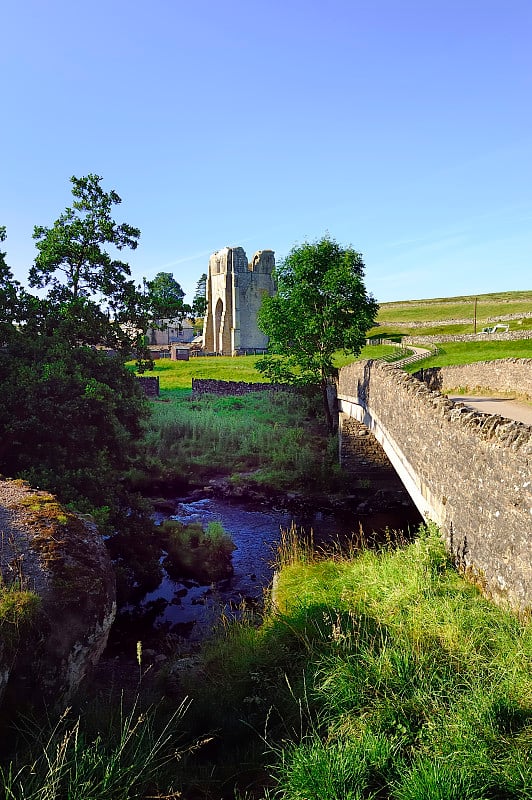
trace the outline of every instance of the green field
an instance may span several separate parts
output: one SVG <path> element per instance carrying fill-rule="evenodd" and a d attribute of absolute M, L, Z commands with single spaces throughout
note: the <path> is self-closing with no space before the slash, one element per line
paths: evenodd
<path fill-rule="evenodd" d="M 524 340 L 504 341 L 458 342 L 447 342 L 438 346 L 440 351 L 435 355 L 424 360 L 407 366 L 406 371 L 415 372 L 421 367 L 445 366 L 495 360 L 507 358 L 532 358 L 532 339 L 522 339 Z"/>
<path fill-rule="evenodd" d="M 248 383 L 267 382 L 255 367 L 257 356 L 226 357 L 195 357 L 188 362 L 165 359 L 156 361 L 154 370 L 143 373 L 148 376 L 159 376 L 162 399 L 189 393 L 192 383 L 192 378 L 198 378 L 250 382 Z M 410 365 L 405 369 L 414 372 L 421 367 L 443 366 L 509 358 L 532 358 L 532 339 L 509 341 L 453 342 L 440 344 L 438 354 L 423 361 Z M 362 349 L 359 359 L 374 359 L 383 358 L 395 353 L 396 349 L 390 346 L 369 346 Z M 336 366 L 341 367 L 353 361 L 353 357 L 339 352 L 335 359 Z"/>
<path fill-rule="evenodd" d="M 370 336 L 386 336 L 394 334 L 420 334 L 420 328 L 411 323 L 441 323 L 441 325 L 428 327 L 424 332 L 433 334 L 442 333 L 474 333 L 475 299 L 476 303 L 477 332 L 486 326 L 495 324 L 487 318 L 519 315 L 516 319 L 507 321 L 511 330 L 532 329 L 532 318 L 527 318 L 522 315 L 532 312 L 532 290 L 482 295 L 395 302 L 381 304 L 377 319 L 378 325 L 369 332 Z M 466 323 L 457 320 L 471 320 Z"/>
<path fill-rule="evenodd" d="M 190 390 L 193 378 L 233 381 L 244 381 L 250 383 L 264 382 L 265 380 L 255 367 L 257 356 L 248 356 L 232 357 L 221 356 L 217 357 L 195 357 L 187 361 L 175 361 L 168 359 L 160 359 L 155 361 L 154 370 L 143 372 L 145 376 L 159 377 L 160 388 L 163 397 L 169 393 L 181 392 Z"/>
<path fill-rule="evenodd" d="M 168 359 L 161 359 L 156 361 L 154 370 L 143 372 L 147 376 L 158 376 L 162 397 L 168 397 L 172 394 L 190 390 L 192 383 L 192 378 L 234 381 L 241 381 L 251 383 L 270 382 L 254 367 L 258 356 L 217 356 L 215 357 L 194 357 L 188 361 L 175 361 Z M 381 358 L 394 353 L 396 349 L 391 346 L 380 345 L 364 347 L 359 358 Z M 335 359 L 336 366 L 340 367 L 352 361 L 353 357 L 339 352 Z M 133 361 L 129 365 L 134 368 Z"/>

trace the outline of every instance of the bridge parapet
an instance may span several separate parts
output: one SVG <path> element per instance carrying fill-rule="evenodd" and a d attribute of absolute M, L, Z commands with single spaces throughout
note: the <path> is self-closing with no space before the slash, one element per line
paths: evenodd
<path fill-rule="evenodd" d="M 532 358 L 525 359 L 509 358 L 492 361 L 484 361 L 471 364 L 421 369 L 415 376 L 424 382 L 429 388 L 444 392 L 461 387 L 468 391 L 481 392 L 485 390 L 497 392 L 513 393 L 532 400 Z"/>
<path fill-rule="evenodd" d="M 494 599 L 505 600 L 516 609 L 532 608 L 532 428 L 494 415 L 486 415 L 455 403 L 399 369 L 376 361 L 354 362 L 340 370 L 338 392 L 340 414 L 355 418 L 367 425 L 380 442 L 424 518 L 438 524 L 459 567 L 476 578 Z"/>

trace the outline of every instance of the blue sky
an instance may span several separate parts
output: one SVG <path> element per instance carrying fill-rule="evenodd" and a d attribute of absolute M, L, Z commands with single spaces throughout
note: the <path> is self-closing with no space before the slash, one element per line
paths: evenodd
<path fill-rule="evenodd" d="M 270 247 L 281 258 L 296 244 L 330 233 L 340 244 L 353 246 L 364 255 L 367 287 L 380 302 L 532 288 L 532 8 L 530 0 L 196 0 L 92 0 L 86 3 L 58 0 L 4 0 L 1 11 L 0 86 L 0 225 L 7 225 L 7 261 L 23 283 L 34 256 L 33 225 L 51 225 L 71 199 L 69 177 L 96 173 L 123 198 L 114 218 L 141 228 L 140 248 L 127 256 L 135 279 L 151 278 L 159 271 L 172 272 L 190 297 L 211 253 L 226 245 L 242 245 L 248 254 Z"/>

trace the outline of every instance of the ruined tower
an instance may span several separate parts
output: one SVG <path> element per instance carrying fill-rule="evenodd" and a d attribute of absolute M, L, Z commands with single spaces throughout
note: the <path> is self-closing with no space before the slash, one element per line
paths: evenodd
<path fill-rule="evenodd" d="M 249 264 L 243 247 L 226 247 L 214 253 L 210 258 L 206 286 L 206 295 L 207 307 L 204 320 L 203 337 L 203 347 L 206 352 L 214 352 L 225 355 L 236 355 L 248 350 L 265 349 L 268 342 L 267 337 L 257 328 L 257 315 L 264 294 L 273 295 L 275 288 L 272 273 L 275 265 L 274 252 L 270 250 L 262 250 L 255 253 Z"/>

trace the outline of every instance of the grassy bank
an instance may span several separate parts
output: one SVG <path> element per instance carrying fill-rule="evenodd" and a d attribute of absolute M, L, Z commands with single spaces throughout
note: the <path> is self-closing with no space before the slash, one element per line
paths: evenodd
<path fill-rule="evenodd" d="M 197 722 L 219 732 L 209 760 L 210 786 L 205 797 L 282 798 L 286 800 L 505 800 L 530 798 L 532 782 L 532 625 L 490 604 L 454 570 L 437 535 L 425 532 L 410 546 L 347 557 L 320 558 L 288 537 L 281 555 L 282 567 L 275 585 L 273 603 L 259 627 L 232 623 L 206 650 L 199 685 L 191 675 L 186 688 L 193 699 L 192 712 Z M 234 785 L 240 785 L 242 794 L 233 795 Z"/>
<path fill-rule="evenodd" d="M 438 345 L 439 352 L 435 355 L 406 367 L 407 371 L 414 372 L 421 367 L 444 366 L 464 364 L 508 358 L 532 358 L 532 340 L 528 339 L 505 341 L 455 342 L 446 342 Z"/>
<path fill-rule="evenodd" d="M 166 697 L 157 713 L 134 703 L 130 711 L 106 712 L 106 703 L 91 703 L 83 723 L 64 719 L 47 735 L 34 731 L 32 755 L 0 770 L 0 786 L 10 800 L 57 798 L 183 798 L 187 800 L 482 800 L 531 800 L 532 774 L 532 624 L 492 605 L 455 572 L 435 531 L 423 531 L 413 544 L 396 548 L 390 542 L 380 550 L 322 556 L 291 533 L 283 537 L 272 601 L 260 619 L 251 615 L 238 622 L 222 622 L 217 633 L 188 670 L 179 672 L 178 689 L 171 664 L 160 676 L 158 687 Z M 143 671 L 139 652 L 139 688 Z"/>
<path fill-rule="evenodd" d="M 146 434 L 147 461 L 151 466 L 151 479 L 155 475 L 188 479 L 193 484 L 214 476 L 232 476 L 235 484 L 245 481 L 249 484 L 281 490 L 287 489 L 312 491 L 341 485 L 341 476 L 337 456 L 337 442 L 335 438 L 327 438 L 318 398 L 307 396 L 296 397 L 288 393 L 259 392 L 236 398 L 205 396 L 194 400 L 189 395 L 173 391 L 173 398 L 167 402 L 154 403 Z"/>

